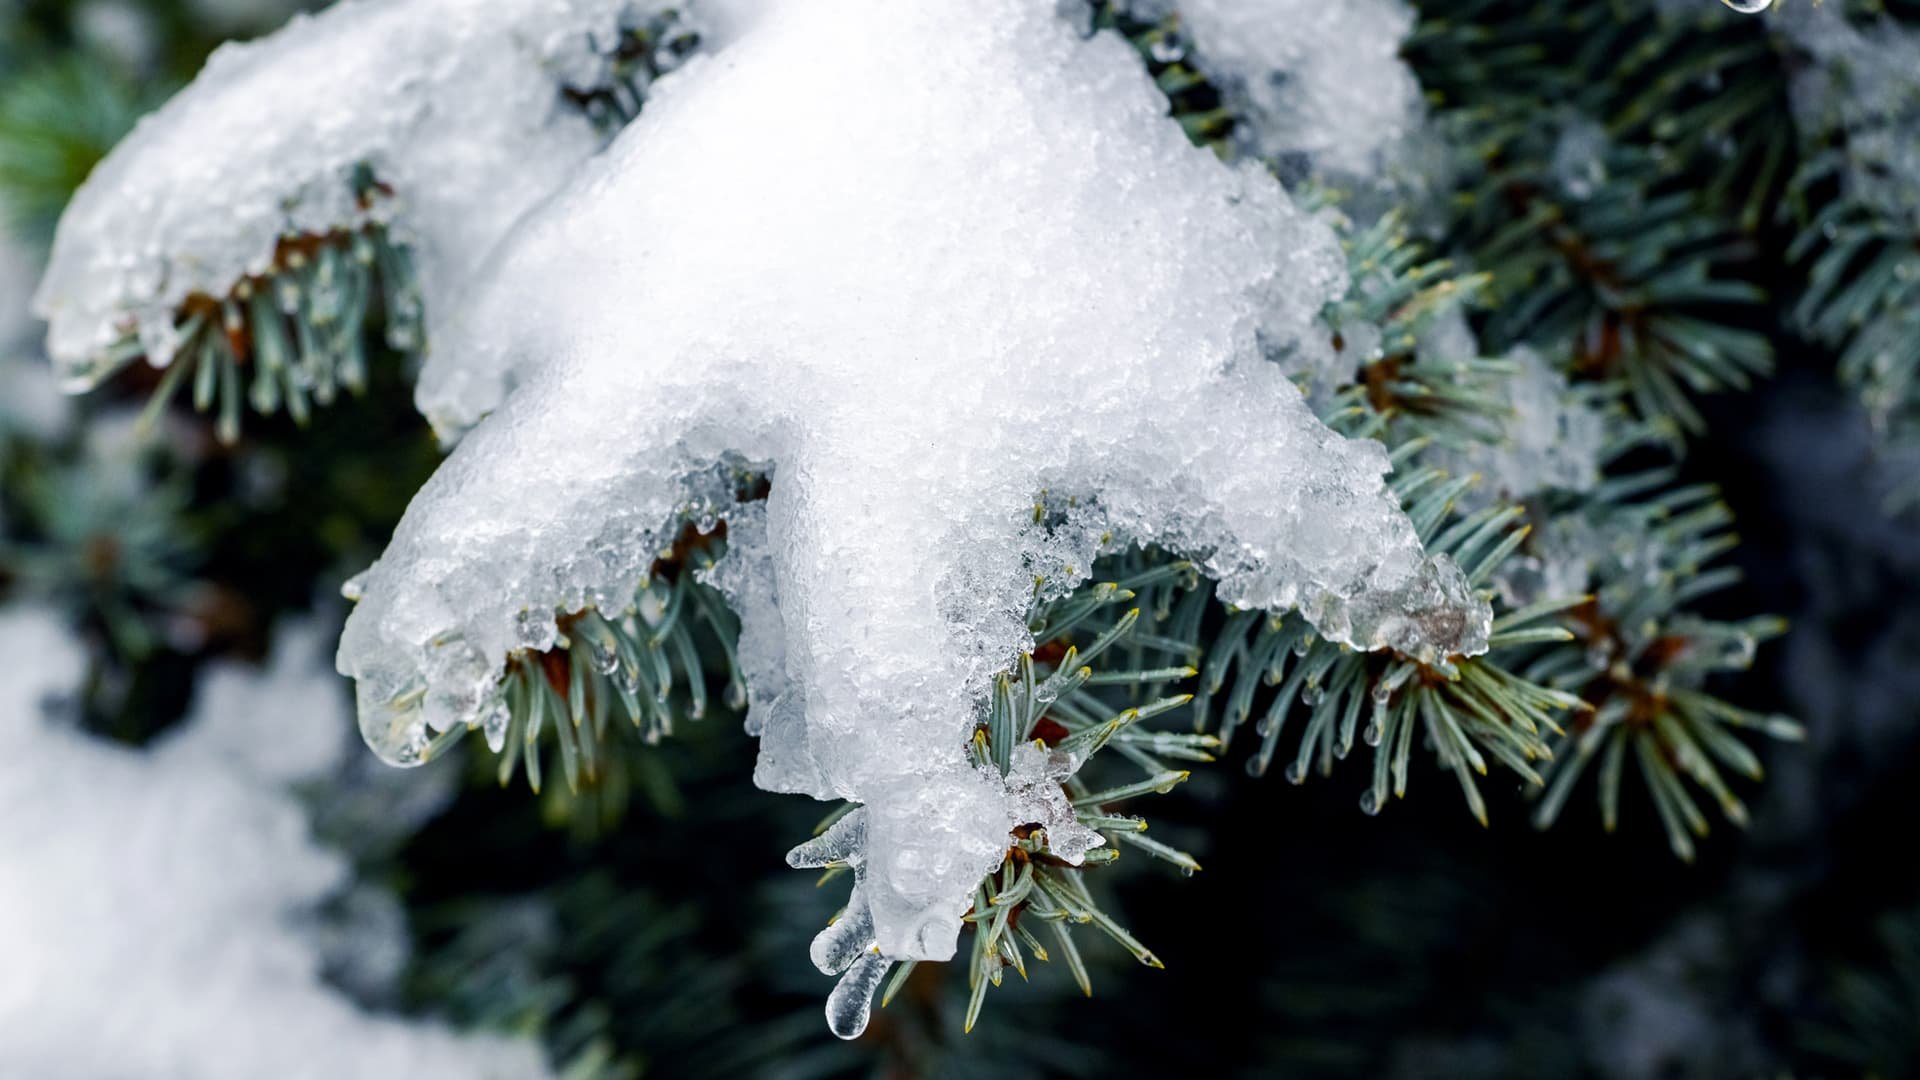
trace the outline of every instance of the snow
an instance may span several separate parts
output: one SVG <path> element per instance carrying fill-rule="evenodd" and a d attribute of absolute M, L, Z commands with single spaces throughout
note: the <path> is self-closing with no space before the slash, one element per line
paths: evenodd
<path fill-rule="evenodd" d="M 1510 558 L 1494 575 L 1495 584 L 1507 607 L 1515 609 L 1542 601 L 1579 596 L 1593 588 L 1597 571 L 1608 565 L 1623 538 L 1585 514 L 1571 513 L 1553 516 L 1532 538 L 1527 551 Z"/>
<path fill-rule="evenodd" d="M 1920 33 L 1884 15 L 1866 27 L 1850 22 L 1841 3 L 1823 5 L 1795 4 L 1780 6 L 1769 16 L 1788 38 L 1811 55 L 1812 63 L 1799 65 L 1789 87 L 1795 118 L 1803 131 L 1843 135 L 1848 193 L 1893 218 L 1920 227 L 1920 117 Z"/>
<path fill-rule="evenodd" d="M 1463 451 L 1436 457 L 1459 472 L 1477 473 L 1482 479 L 1476 493 L 1514 501 L 1552 490 L 1583 492 L 1591 490 L 1599 480 L 1599 459 L 1606 430 L 1603 416 L 1572 390 L 1566 377 L 1532 348 L 1519 345 L 1504 358 L 1517 370 L 1502 382 L 1510 408 L 1499 442 L 1473 445 Z"/>
<path fill-rule="evenodd" d="M 0 688 L 0 721 L 11 749 L 0 772 L 0 978 L 0 1075 L 45 1077 L 313 1078 L 346 1076 L 535 1077 L 546 1075 L 539 1052 L 531 1042 L 461 1036 L 441 1027 L 366 1014 L 320 979 L 325 936 L 305 922 L 316 905 L 351 881 L 344 859 L 311 843 L 304 811 L 284 785 L 321 776 L 339 760 L 347 727 L 344 697 L 317 662 L 318 634 L 310 629 L 284 634 L 273 665 L 263 672 L 216 665 L 187 720 L 143 751 L 74 731 L 42 706 L 47 698 L 71 693 L 83 677 L 83 651 L 55 617 L 35 609 L 0 610 L 0 647 L 13 663 Z"/>
<path fill-rule="evenodd" d="M 1424 114 L 1418 83 L 1399 52 L 1414 23 L 1414 13 L 1404 0 L 1136 0 L 1129 6 L 1144 15 L 1175 11 L 1191 51 L 1188 60 L 1222 90 L 1227 104 L 1240 119 L 1237 138 L 1251 154 L 1291 171 L 1293 160 L 1305 157 L 1308 171 L 1320 176 L 1358 180 L 1381 178 L 1404 159 L 1408 141 L 1423 124 Z"/>
<path fill-rule="evenodd" d="M 1604 126 L 1581 113 L 1571 110 L 1559 119 L 1561 126 L 1549 164 L 1549 174 L 1562 195 L 1575 202 L 1586 201 L 1609 180 L 1608 159 L 1612 146 Z"/>
<path fill-rule="evenodd" d="M 885 957 L 946 959 L 975 883 L 1004 854 L 1017 796 L 970 766 L 963 746 L 992 677 L 1032 642 L 1024 621 L 1039 576 L 1053 592 L 1073 587 L 1100 552 L 1149 541 L 1198 558 L 1228 603 L 1277 611 L 1298 606 L 1329 639 L 1426 655 L 1483 650 L 1490 612 L 1450 562 L 1428 559 L 1383 481 L 1388 462 L 1377 443 L 1345 440 L 1318 423 L 1273 357 L 1327 332 L 1317 313 L 1346 283 L 1327 225 L 1296 209 L 1263 168 L 1232 169 L 1189 145 L 1130 49 L 1113 34 L 1084 41 L 1044 3 L 1002 0 L 964 6 L 790 0 L 736 9 L 739 36 L 722 53 L 693 66 L 567 188 L 517 230 L 430 356 L 419 387 L 422 406 L 448 432 L 479 422 L 415 500 L 383 558 L 361 578 L 337 663 L 358 681 L 362 733 L 389 761 L 415 762 L 432 732 L 482 720 L 509 652 L 556 645 L 555 614 L 590 604 L 621 611 L 680 522 L 732 515 L 722 584 L 741 613 L 759 786 L 866 806 L 865 895 Z M 735 505 L 725 464 L 744 462 L 772 472 L 772 495 L 751 512 Z M 1043 491 L 1063 520 L 1035 521 Z"/>
<path fill-rule="evenodd" d="M 288 235 L 321 234 L 385 221 L 412 250 L 430 329 L 497 240 L 526 210 L 563 183 L 602 142 L 589 122 L 562 104 L 561 85 L 590 86 L 605 76 L 594 42 L 611 43 L 629 0 L 346 0 L 313 17 L 301 15 L 267 39 L 219 48 L 193 84 L 137 127 L 81 187 L 62 220 L 36 307 L 50 322 L 49 351 L 69 383 L 85 387 L 113 368 L 105 350 L 134 333 L 155 366 L 165 366 L 178 344 L 174 323 L 183 301 L 194 294 L 225 298 L 243 278 L 271 270 L 277 242 Z M 351 179 L 362 165 L 394 194 L 362 202 Z"/>

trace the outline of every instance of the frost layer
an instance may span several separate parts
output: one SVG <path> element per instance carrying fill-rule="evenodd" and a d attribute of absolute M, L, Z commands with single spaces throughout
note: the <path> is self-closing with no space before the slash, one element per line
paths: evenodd
<path fill-rule="evenodd" d="M 1221 89 L 1240 122 L 1235 135 L 1255 156 L 1281 165 L 1283 174 L 1314 173 L 1369 180 L 1383 176 L 1397 160 L 1406 140 L 1420 127 L 1424 116 L 1417 82 L 1399 52 L 1414 23 L 1414 12 L 1400 0 L 1133 0 L 1132 9 L 1149 16 L 1175 12 L 1192 53 L 1188 59 Z"/>
<path fill-rule="evenodd" d="M 722 57 L 691 70 L 572 185 L 517 232 L 422 375 L 422 404 L 445 427 L 471 422 L 503 399 L 417 497 L 383 559 L 363 577 L 338 664 L 359 680 L 362 732 L 390 761 L 414 761 L 432 730 L 480 720 L 509 650 L 553 645 L 555 612 L 593 603 L 623 609 L 679 514 L 730 513 L 701 468 L 730 454 L 773 469 L 771 497 L 731 526 L 723 585 L 741 613 L 760 786 L 866 803 L 865 890 L 880 950 L 889 957 L 946 958 L 972 888 L 1004 851 L 1016 796 L 968 766 L 963 746 L 991 677 L 1031 643 L 1024 619 L 1038 574 L 1064 589 L 1083 576 L 1101 540 L 1155 542 L 1199 558 L 1227 602 L 1263 609 L 1301 608 L 1330 639 L 1423 653 L 1482 649 L 1489 612 L 1450 563 L 1429 561 L 1382 480 L 1388 464 L 1378 444 L 1346 441 L 1319 424 L 1271 355 L 1296 343 L 1345 282 L 1337 248 L 1262 169 L 1232 170 L 1189 144 L 1128 47 L 1112 34 L 1083 42 L 1047 3 L 999 0 L 961 6 L 792 0 L 766 4 Z M 1034 523 L 1039 492 L 1078 507 L 1062 529 Z"/>
<path fill-rule="evenodd" d="M 427 317 L 434 320 L 513 221 L 566 180 L 601 143 L 590 123 L 564 106 L 560 88 L 598 83 L 605 65 L 593 45 L 611 46 L 624 12 L 665 4 L 602 0 L 346 0 L 315 17 L 298 16 L 285 28 L 259 42 L 222 46 L 188 88 L 137 127 L 89 178 L 62 218 L 36 307 L 50 322 L 49 351 L 69 381 L 83 386 L 111 367 L 101 356 L 115 342 L 136 333 L 151 362 L 162 367 L 173 355 L 175 314 L 189 295 L 226 296 L 243 277 L 268 271 L 280 238 L 390 221 L 400 242 L 412 245 Z M 362 166 L 394 195 L 362 201 L 353 182 Z"/>
<path fill-rule="evenodd" d="M 0 611 L 0 650 L 14 661 L 0 687 L 0 728 L 10 747 L 0 771 L 0 950 L 0 1075 L 24 1077 L 305 1078 L 362 1077 L 528 1078 L 546 1075 L 537 1047 L 528 1042 L 463 1037 L 435 1026 L 367 1015 L 322 981 L 319 946 L 298 921 L 349 879 L 344 860 L 311 844 L 303 811 L 281 785 L 327 771 L 343 751 L 344 715 L 308 633 L 283 644 L 272 672 L 215 667 L 191 717 L 148 751 L 133 750 L 82 734 L 43 715 L 42 698 L 73 691 L 84 669 L 80 649 L 53 616 L 35 611 Z"/>

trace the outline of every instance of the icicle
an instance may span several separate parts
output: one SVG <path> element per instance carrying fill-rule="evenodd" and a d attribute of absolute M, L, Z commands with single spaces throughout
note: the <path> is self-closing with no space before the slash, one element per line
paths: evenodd
<path fill-rule="evenodd" d="M 870 951 L 858 960 L 841 978 L 827 999 L 825 1013 L 829 1027 L 838 1038 L 849 1040 L 857 1038 L 864 1033 L 870 1018 L 872 997 L 894 962 Z"/>

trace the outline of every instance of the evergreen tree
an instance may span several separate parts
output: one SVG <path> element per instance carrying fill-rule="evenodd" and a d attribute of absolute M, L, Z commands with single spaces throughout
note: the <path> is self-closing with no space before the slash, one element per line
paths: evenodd
<path fill-rule="evenodd" d="M 296 999 L 300 1035 L 194 1048 L 195 997 L 69 1059 L 23 1038 L 14 1069 L 171 1061 L 188 1074 L 419 1068 L 512 1075 L 1111 1075 L 1200 1059 L 1252 1071 L 1640 1075 L 1662 1064 L 1658 1039 L 1613 1055 L 1554 1037 L 1557 1019 L 1627 1001 L 1587 1030 L 1616 1030 L 1689 963 L 1726 981 L 1688 1069 L 1905 1071 L 1913 1065 L 1911 872 L 1859 884 L 1845 867 L 1766 886 L 1752 869 L 1793 825 L 1738 842 L 1767 763 L 1804 777 L 1832 740 L 1782 714 L 1780 597 L 1741 581 L 1739 440 L 1778 389 L 1831 383 L 1858 397 L 1874 461 L 1858 529 L 1908 566 L 1920 377 L 1920 6 L 1897 0 L 1717 4 L 1709 0 L 991 0 L 951 10 L 859 0 L 344 0 L 309 17 L 255 3 L 0 4 L 0 590 L 15 651 L 86 655 L 4 708 L 67 696 L 43 755 L 94 761 L 171 785 L 197 768 L 261 806 L 296 806 L 317 847 L 272 848 L 287 880 L 330 858 L 351 870 L 254 901 L 303 922 L 297 991 L 256 970 L 257 996 Z M 1826 968 L 1784 990 L 1737 974 L 1776 955 L 1698 906 L 1723 895 L 1775 929 L 1804 907 L 1884 934 L 1795 931 Z M 306 753 L 290 722 L 237 726 L 294 698 L 307 730 L 333 731 L 346 682 L 317 675 L 304 627 L 345 619 L 339 657 L 369 750 Z M 84 833 L 112 858 L 113 813 Z M 194 924 L 189 894 L 162 919 Z"/>

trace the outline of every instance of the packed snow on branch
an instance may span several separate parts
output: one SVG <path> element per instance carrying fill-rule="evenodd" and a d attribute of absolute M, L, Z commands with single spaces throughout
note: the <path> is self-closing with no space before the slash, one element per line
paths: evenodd
<path fill-rule="evenodd" d="M 1221 89 L 1227 104 L 1240 119 L 1235 137 L 1249 153 L 1276 164 L 1289 179 L 1309 174 L 1352 181 L 1374 181 L 1404 163 L 1424 118 L 1418 83 L 1399 53 L 1416 15 L 1402 0 L 1130 0 L 1119 6 L 1144 19 L 1177 15 L 1187 60 Z"/>
<path fill-rule="evenodd" d="M 877 950 L 889 958 L 948 958 L 974 884 L 1004 854 L 1018 794 L 969 764 L 964 745 L 992 677 L 1032 643 L 1024 618 L 1036 588 L 1071 589 L 1101 552 L 1148 541 L 1197 557 L 1231 604 L 1304 612 L 1329 639 L 1426 655 L 1482 650 L 1490 613 L 1449 561 L 1429 559 L 1386 486 L 1383 449 L 1324 428 L 1273 358 L 1328 333 L 1317 313 L 1345 285 L 1342 257 L 1327 225 L 1296 209 L 1263 168 L 1232 169 L 1187 142 L 1133 52 L 1114 34 L 1084 40 L 1050 3 L 998 0 L 962 6 L 787 0 L 745 19 L 724 57 L 691 67 L 572 185 L 514 233 L 421 376 L 420 400 L 443 430 L 477 425 L 414 502 L 382 560 L 360 579 L 338 665 L 357 679 L 363 734 L 390 761 L 415 762 L 433 732 L 479 723 L 496 708 L 505 657 L 557 644 L 556 614 L 590 604 L 621 611 L 680 521 L 732 515 L 721 584 L 742 616 L 760 786 L 866 805 L 865 885 Z M 772 470 L 771 496 L 748 513 L 711 465 L 740 460 Z M 1035 500 L 1076 507 L 1064 523 L 1036 523 Z"/>
<path fill-rule="evenodd" d="M 428 320 L 445 310 L 493 245 L 526 210 L 563 183 L 603 142 L 591 124 L 565 104 L 561 88 L 601 85 L 621 23 L 666 3 L 646 0 L 345 0 L 314 17 L 301 16 L 268 39 L 220 48 L 191 86 L 139 125 L 82 187 L 63 217 L 36 307 L 50 322 L 49 350 L 68 380 L 82 387 L 112 369 L 109 350 L 132 335 L 155 367 L 167 365 L 178 344 L 176 317 L 189 296 L 226 297 L 244 278 L 269 272 L 282 239 L 385 223 L 410 247 Z M 355 190 L 363 174 L 382 186 L 378 191 Z"/>
<path fill-rule="evenodd" d="M 0 687 L 0 724 L 10 744 L 0 778 L 0 946 L 8 957 L 0 981 L 0 1074 L 24 1077 L 192 1076 L 203 1080 L 367 1076 L 531 1078 L 547 1075 L 538 1048 L 530 1042 L 460 1036 L 441 1027 L 369 1015 L 321 979 L 322 939 L 311 919 L 315 906 L 351 880 L 344 859 L 311 843 L 305 812 L 285 786 L 328 773 L 345 749 L 348 716 L 312 631 L 285 634 L 274 665 L 264 672 L 217 666 L 210 670 L 191 716 L 151 747 L 137 750 L 83 734 L 47 706 L 79 685 L 84 667 L 80 647 L 55 617 L 37 610 L 0 611 L 0 648 L 13 662 Z"/>
<path fill-rule="evenodd" d="M 1836 2 L 1817 7 L 1802 3 L 1781 6 L 1770 16 L 1789 38 L 1809 54 L 1814 62 L 1800 66 L 1792 81 L 1791 98 L 1796 118 L 1804 131 L 1843 135 L 1848 193 L 1886 214 L 1920 228 L 1920 35 L 1883 15 L 1868 25 L 1849 21 L 1845 5 Z"/>

